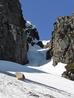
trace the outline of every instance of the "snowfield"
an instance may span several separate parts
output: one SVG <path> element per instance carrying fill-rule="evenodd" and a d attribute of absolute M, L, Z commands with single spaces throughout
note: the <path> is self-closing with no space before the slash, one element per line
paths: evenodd
<path fill-rule="evenodd" d="M 28 52 L 28 54 L 29 64 L 22 66 L 19 64 L 14 63 L 6 61 L 0 61 L 0 98 L 74 98 L 74 82 L 70 80 L 66 79 L 62 77 L 61 78 L 61 74 L 65 71 L 64 65 L 65 67 L 66 64 L 59 63 L 55 68 L 52 64 L 53 64 L 53 60 L 49 61 L 46 60 L 46 54 L 45 56 L 47 49 L 42 49 L 39 47 L 35 45 L 34 47 L 30 46 L 30 48 Z M 15 74 L 16 72 L 20 72 L 24 74 L 26 78 L 26 79 L 22 81 L 23 80 L 17 80 L 15 76 Z M 45 44 L 45 41 L 44 42 Z"/>

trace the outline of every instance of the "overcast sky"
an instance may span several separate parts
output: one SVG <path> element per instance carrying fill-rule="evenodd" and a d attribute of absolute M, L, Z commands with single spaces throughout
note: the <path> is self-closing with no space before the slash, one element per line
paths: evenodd
<path fill-rule="evenodd" d="M 32 22 L 32 24 L 34 24 L 37 28 L 39 32 L 40 37 L 43 41 L 43 39 L 46 40 L 50 39 L 52 30 L 53 30 L 53 24 L 57 17 L 59 16 L 72 15 L 70 14 L 74 12 L 74 0 L 20 0 L 21 4 L 22 4 L 23 14 L 26 20 L 28 20 Z"/>

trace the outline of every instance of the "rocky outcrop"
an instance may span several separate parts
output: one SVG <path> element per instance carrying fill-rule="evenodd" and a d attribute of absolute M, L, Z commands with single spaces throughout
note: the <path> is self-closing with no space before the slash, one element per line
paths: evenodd
<path fill-rule="evenodd" d="M 74 14 L 70 15 L 72 16 L 68 16 L 58 17 L 58 18 L 54 24 L 54 31 L 52 33 L 51 46 L 53 47 L 51 47 L 53 54 L 53 64 L 54 66 L 57 65 L 58 62 L 67 63 L 65 64 L 73 63 L 74 61 Z"/>
<path fill-rule="evenodd" d="M 69 63 L 71 64 L 67 64 L 65 67 L 66 71 L 64 72 L 63 72 L 62 76 L 66 78 L 74 81 L 74 63 Z"/>
<path fill-rule="evenodd" d="M 25 31 L 26 26 L 25 25 L 26 22 L 23 18 L 21 7 L 20 2 L 19 4 L 19 0 L 0 0 L 0 60 L 8 60 L 16 62 L 23 64 L 27 63 L 28 59 L 27 61 L 27 37 Z"/>
<path fill-rule="evenodd" d="M 34 25 L 33 25 L 28 21 L 26 21 L 26 27 L 25 32 L 27 35 L 27 40 L 29 44 L 32 44 L 38 42 L 40 38 L 39 37 L 38 31 Z"/>
<path fill-rule="evenodd" d="M 42 42 L 43 41 L 40 41 L 39 33 L 37 29 L 33 24 L 32 26 L 32 23 L 28 21 L 26 21 L 26 27 L 25 32 L 27 35 L 27 42 L 29 47 L 29 44 L 33 46 L 33 45 L 37 45 L 41 47 L 42 49 L 44 46 Z"/>

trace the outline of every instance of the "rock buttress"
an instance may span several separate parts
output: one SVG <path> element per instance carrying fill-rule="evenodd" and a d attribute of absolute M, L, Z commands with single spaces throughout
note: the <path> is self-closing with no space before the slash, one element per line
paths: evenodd
<path fill-rule="evenodd" d="M 73 14 L 70 16 L 58 17 L 58 18 L 54 24 L 54 31 L 52 33 L 52 38 L 51 42 L 53 43 L 51 43 L 53 55 L 53 65 L 56 65 L 58 62 L 67 63 L 65 64 L 72 63 L 74 62 L 74 14 Z"/>
<path fill-rule="evenodd" d="M 27 38 L 26 34 L 24 30 L 25 30 L 25 24 L 26 22 L 23 18 L 21 7 L 20 2 L 19 4 L 19 0 L 0 0 L 0 59 L 2 60 L 6 60 L 13 61 L 18 63 L 23 64 L 27 63 L 28 59 L 27 61 Z"/>

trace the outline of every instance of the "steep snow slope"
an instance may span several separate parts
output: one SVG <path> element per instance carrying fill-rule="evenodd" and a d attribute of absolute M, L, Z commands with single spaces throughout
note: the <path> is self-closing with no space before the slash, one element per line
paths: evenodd
<path fill-rule="evenodd" d="M 74 98 L 74 82 L 63 78 L 61 76 L 62 72 L 66 69 L 64 69 L 65 64 L 60 63 L 55 67 L 52 66 L 53 60 L 49 61 L 46 61 L 45 56 L 45 52 L 46 54 L 47 49 L 42 49 L 39 47 L 35 45 L 33 48 L 31 45 L 28 53 L 29 62 L 30 60 L 29 64 L 22 66 L 19 64 L 14 63 L 5 61 L 0 61 L 0 98 L 67 98 L 65 97 L 70 98 Z M 15 77 L 15 72 L 21 72 L 25 75 L 26 79 L 23 81 L 17 80 Z"/>

